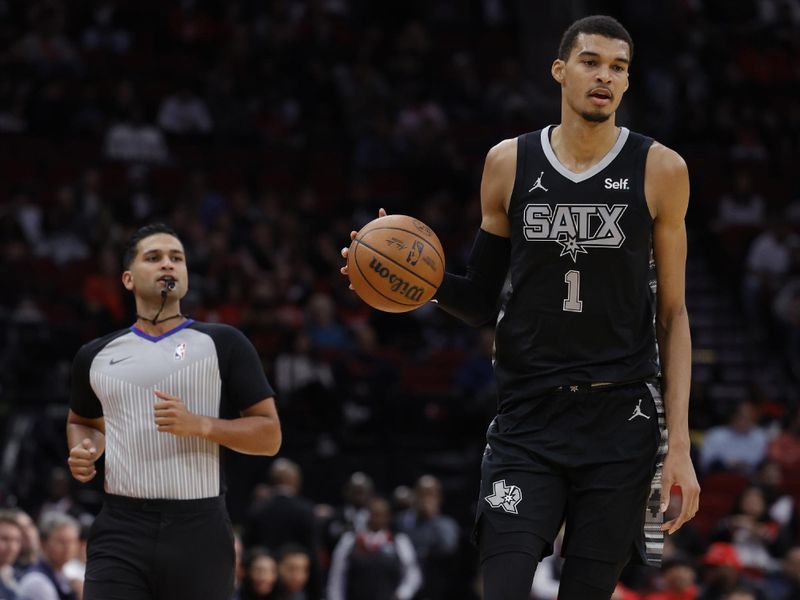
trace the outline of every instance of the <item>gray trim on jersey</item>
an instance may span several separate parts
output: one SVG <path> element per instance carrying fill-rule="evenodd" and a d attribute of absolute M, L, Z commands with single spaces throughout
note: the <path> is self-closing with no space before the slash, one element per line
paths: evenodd
<path fill-rule="evenodd" d="M 664 541 L 664 533 L 661 529 L 665 517 L 660 511 L 660 507 L 662 495 L 662 476 L 664 460 L 668 449 L 668 431 L 666 425 L 666 417 L 661 392 L 658 386 L 648 381 L 646 385 L 653 399 L 657 411 L 659 428 L 661 435 L 656 461 L 656 470 L 652 482 L 645 515 L 644 532 L 645 548 L 647 561 L 650 566 L 660 567 L 662 561 Z M 666 491 L 667 497 L 670 491 Z"/>
<path fill-rule="evenodd" d="M 550 142 L 549 131 L 554 126 L 550 125 L 542 129 L 541 134 L 541 144 L 545 156 L 553 168 L 566 178 L 575 183 L 579 183 L 588 179 L 599 173 L 607 167 L 617 156 L 624 146 L 628 138 L 630 131 L 625 127 L 621 127 L 618 137 L 614 145 L 602 159 L 596 164 L 585 171 L 578 173 L 572 171 L 564 166 L 558 159 L 553 150 Z"/>
<path fill-rule="evenodd" d="M 130 333 L 114 339 L 95 356 L 90 369 L 90 384 L 102 405 L 106 431 L 105 488 L 108 493 L 138 498 L 195 499 L 220 495 L 220 462 L 219 447 L 216 443 L 195 437 L 158 432 L 154 419 L 155 389 L 180 398 L 192 413 L 218 418 L 220 411 L 222 381 L 215 343 L 209 335 L 188 328 L 154 341 Z"/>

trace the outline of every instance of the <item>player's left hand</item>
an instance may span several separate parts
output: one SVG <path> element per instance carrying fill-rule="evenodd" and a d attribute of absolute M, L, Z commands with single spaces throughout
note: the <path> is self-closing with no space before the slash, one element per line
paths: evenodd
<path fill-rule="evenodd" d="M 694 517 L 699 508 L 700 488 L 691 459 L 688 451 L 668 451 L 664 463 L 662 475 L 662 489 L 661 512 L 665 512 L 669 503 L 670 492 L 673 486 L 681 487 L 681 507 L 680 514 L 675 518 L 663 524 L 661 529 L 671 535 L 680 529 L 683 525 Z"/>
<path fill-rule="evenodd" d="M 346 260 L 348 259 L 349 251 L 349 247 L 347 246 L 342 248 L 340 252 L 342 257 Z M 384 208 L 380 208 L 378 212 L 378 218 L 381 218 L 387 216 L 387 212 Z M 348 274 L 348 267 L 346 263 L 344 266 L 340 268 L 340 274 L 347 276 Z M 354 240 L 357 234 L 357 231 L 353 230 L 350 233 L 351 242 Z M 350 291 L 354 289 L 351 283 L 349 286 Z"/>
<path fill-rule="evenodd" d="M 161 400 L 154 404 L 154 418 L 159 432 L 169 433 L 179 436 L 200 436 L 202 432 L 202 421 L 203 417 L 190 412 L 183 401 L 176 397 L 156 390 L 154 395 Z"/>

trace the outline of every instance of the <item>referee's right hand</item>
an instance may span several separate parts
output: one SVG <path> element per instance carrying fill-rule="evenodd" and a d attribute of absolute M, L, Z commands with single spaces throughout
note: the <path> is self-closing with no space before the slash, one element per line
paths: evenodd
<path fill-rule="evenodd" d="M 96 449 L 87 437 L 82 442 L 71 449 L 68 460 L 69 467 L 72 474 L 75 479 L 83 483 L 90 481 L 96 475 L 95 462 L 98 458 Z"/>

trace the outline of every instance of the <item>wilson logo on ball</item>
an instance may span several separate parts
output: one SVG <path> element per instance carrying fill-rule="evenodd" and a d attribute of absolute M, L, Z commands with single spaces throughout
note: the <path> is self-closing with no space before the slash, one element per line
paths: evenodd
<path fill-rule="evenodd" d="M 369 265 L 375 272 L 383 278 L 387 279 L 393 292 L 402 294 L 406 298 L 417 303 L 425 292 L 423 287 L 412 285 L 406 280 L 392 272 L 388 267 L 384 266 L 382 262 L 374 255 L 369 264 Z"/>

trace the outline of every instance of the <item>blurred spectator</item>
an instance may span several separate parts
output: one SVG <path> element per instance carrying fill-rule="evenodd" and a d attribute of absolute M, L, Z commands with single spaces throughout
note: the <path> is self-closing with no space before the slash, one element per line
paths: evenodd
<path fill-rule="evenodd" d="M 374 495 L 374 485 L 372 479 L 363 472 L 355 472 L 350 476 L 343 489 L 343 503 L 325 526 L 326 540 L 326 546 L 331 553 L 343 534 L 347 532 L 359 532 L 365 529 L 369 516 L 368 505 Z"/>
<path fill-rule="evenodd" d="M 22 543 L 18 558 L 15 566 L 19 572 L 23 572 L 29 567 L 35 564 L 39 561 L 41 552 L 41 541 L 39 531 L 31 517 L 25 512 L 20 509 L 11 509 L 23 534 L 22 539 Z"/>
<path fill-rule="evenodd" d="M 42 540 L 42 558 L 28 569 L 20 580 L 19 595 L 26 600 L 73 600 L 77 597 L 63 571 L 64 566 L 78 554 L 80 527 L 75 518 L 59 513 L 49 513 L 42 516 L 40 528 Z"/>
<path fill-rule="evenodd" d="M 768 439 L 766 432 L 758 425 L 759 411 L 758 407 L 754 402 L 748 400 L 738 403 L 727 425 L 723 425 L 711 428 L 705 435 L 699 457 L 701 471 L 708 471 L 717 468 L 740 471 L 746 473 L 753 472 L 758 464 L 763 460 L 766 454 Z"/>
<path fill-rule="evenodd" d="M 166 143 L 162 134 L 158 128 L 146 122 L 141 108 L 133 106 L 128 115 L 124 116 L 108 129 L 105 137 L 104 150 L 105 156 L 109 159 L 135 163 L 164 163 L 168 157 L 168 151 Z"/>
<path fill-rule="evenodd" d="M 115 0 L 104 0 L 96 3 L 92 12 L 92 20 L 81 33 L 81 41 L 83 48 L 92 51 L 109 51 L 115 54 L 126 54 L 131 44 L 131 35 L 124 22 L 124 13 Z"/>
<path fill-rule="evenodd" d="M 310 431 L 321 432 L 328 436 L 337 430 L 341 417 L 341 407 L 335 396 L 335 382 L 331 363 L 319 355 L 319 351 L 312 346 L 310 338 L 304 330 L 294 332 L 291 348 L 277 356 L 274 367 L 276 387 L 281 396 L 281 403 L 287 407 L 283 412 L 290 411 L 294 414 L 301 414 L 306 428 Z"/>
<path fill-rule="evenodd" d="M 649 593 L 644 595 L 642 600 L 695 600 L 699 594 L 699 590 L 696 584 L 697 575 L 693 561 L 683 558 L 674 558 L 664 561 L 661 570 L 661 583 L 659 591 Z"/>
<path fill-rule="evenodd" d="M 82 67 L 81 60 L 72 43 L 64 33 L 65 17 L 65 6 L 57 0 L 33 2 L 29 10 L 32 29 L 18 41 L 12 50 L 14 56 L 33 68 L 42 75 L 54 75 L 58 74 L 67 75 L 77 74 Z"/>
<path fill-rule="evenodd" d="M 758 592 L 753 589 L 746 587 L 742 587 L 734 590 L 725 596 L 724 600 L 762 600 L 762 596 Z"/>
<path fill-rule="evenodd" d="M 414 549 L 408 537 L 402 533 L 393 534 L 390 529 L 391 511 L 389 503 L 381 498 L 373 498 L 369 504 L 369 517 L 366 529 L 359 532 L 347 532 L 341 538 L 334 551 L 329 574 L 327 600 L 410 600 L 420 587 L 422 579 L 416 560 Z"/>
<path fill-rule="evenodd" d="M 64 576 L 68 581 L 78 600 L 82 600 L 87 559 L 87 553 L 88 539 L 90 531 L 90 524 L 85 524 L 80 527 L 79 543 L 77 555 L 71 560 L 64 565 L 63 572 Z"/>
<path fill-rule="evenodd" d="M 277 564 L 273 556 L 266 550 L 258 546 L 248 551 L 243 562 L 245 574 L 234 600 L 272 600 L 276 599 L 275 587 L 278 577 Z"/>
<path fill-rule="evenodd" d="M 765 587 L 768 600 L 794 600 L 800 597 L 800 546 L 794 546 L 788 550 L 781 564 L 781 571 L 769 574 L 765 580 Z"/>
<path fill-rule="evenodd" d="M 0 511 L 0 598 L 7 600 L 17 600 L 17 592 L 19 588 L 19 581 L 14 569 L 22 544 L 22 531 L 12 511 Z"/>
<path fill-rule="evenodd" d="M 70 486 L 71 480 L 68 470 L 62 467 L 57 467 L 52 469 L 46 483 L 46 498 L 39 510 L 39 514 L 45 514 L 53 512 L 63 513 L 67 513 L 76 518 L 80 517 L 81 510 L 76 505 L 70 494 Z"/>
<path fill-rule="evenodd" d="M 165 98 L 162 103 L 158 115 L 158 123 L 161 128 L 168 133 L 181 135 L 190 134 L 208 134 L 212 129 L 213 123 L 206 103 L 190 89 L 189 85 L 184 85 L 175 93 Z"/>
<path fill-rule="evenodd" d="M 338 322 L 336 306 L 329 295 L 322 293 L 317 293 L 310 298 L 307 305 L 307 324 L 306 329 L 313 346 L 325 350 L 339 351 L 348 348 L 350 344 L 347 330 Z"/>
<path fill-rule="evenodd" d="M 304 600 L 317 600 L 321 577 L 317 560 L 318 547 L 316 527 L 313 506 L 309 501 L 299 495 L 302 485 L 302 474 L 297 464 L 285 458 L 278 458 L 271 464 L 269 476 L 271 495 L 266 501 L 255 507 L 248 519 L 245 529 L 244 541 L 247 548 L 258 546 L 269 548 L 281 548 L 291 544 L 303 548 L 306 556 L 310 561 L 306 578 L 310 578 L 308 594 Z M 306 587 L 305 581 L 302 587 Z"/>
<path fill-rule="evenodd" d="M 784 479 L 783 470 L 780 463 L 768 458 L 760 464 L 753 482 L 763 490 L 767 506 L 767 511 L 770 518 L 790 532 L 798 532 L 798 518 L 794 498 L 784 490 Z"/>
<path fill-rule="evenodd" d="M 770 443 L 768 449 L 769 458 L 774 461 L 790 472 L 795 473 L 800 469 L 800 410 L 795 408 L 790 411 L 787 425 Z"/>
<path fill-rule="evenodd" d="M 309 579 L 311 559 L 307 550 L 299 545 L 290 544 L 279 549 L 278 568 L 278 581 L 276 599 L 281 600 L 311 600 L 307 587 Z"/>
<path fill-rule="evenodd" d="M 743 169 L 738 169 L 734 178 L 734 189 L 720 198 L 717 218 L 717 227 L 722 228 L 733 226 L 745 226 L 754 227 L 762 225 L 765 215 L 765 203 L 763 197 L 753 190 L 752 178 L 749 172 Z"/>
<path fill-rule="evenodd" d="M 776 558 L 785 552 L 791 537 L 790 532 L 769 517 L 767 510 L 766 498 L 762 488 L 755 486 L 749 486 L 742 492 L 735 505 L 731 515 L 721 520 L 718 524 L 714 539 L 733 544 L 740 566 L 752 573 L 761 574 L 775 570 L 778 566 Z"/>
<path fill-rule="evenodd" d="M 756 334 L 763 336 L 769 332 L 769 309 L 785 275 L 790 271 L 792 251 L 798 246 L 797 235 L 793 234 L 789 224 L 776 216 L 770 223 L 767 229 L 752 241 L 746 257 L 746 270 L 743 282 L 743 304 L 746 314 L 755 329 Z"/>
<path fill-rule="evenodd" d="M 721 542 L 715 542 L 710 545 L 703 558 L 705 569 L 699 600 L 724 600 L 728 594 L 738 587 L 741 581 L 740 571 L 741 567 L 737 551 L 732 544 Z"/>
<path fill-rule="evenodd" d="M 408 535 L 412 543 L 421 568 L 424 582 L 419 596 L 419 600 L 443 600 L 452 596 L 447 593 L 453 589 L 456 568 L 460 534 L 458 525 L 454 519 L 441 513 L 443 495 L 440 481 L 432 475 L 424 475 L 417 480 L 414 491 L 414 506 L 398 518 L 398 530 Z"/>

